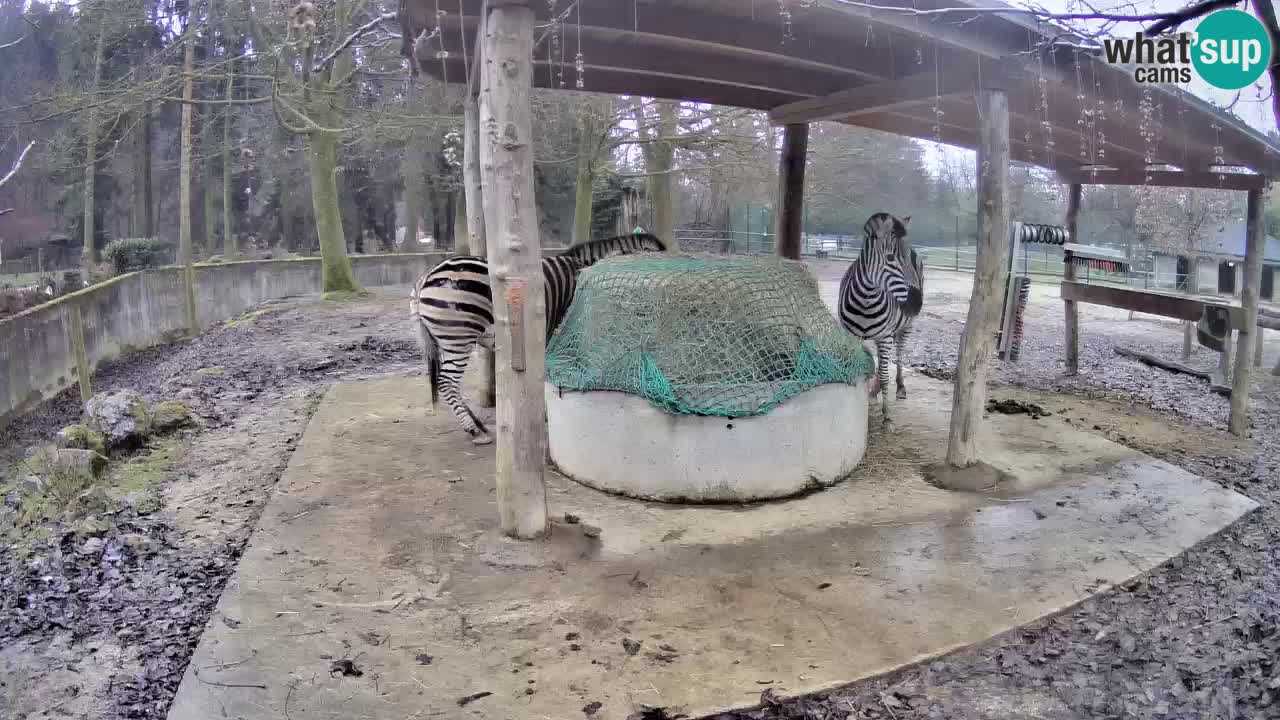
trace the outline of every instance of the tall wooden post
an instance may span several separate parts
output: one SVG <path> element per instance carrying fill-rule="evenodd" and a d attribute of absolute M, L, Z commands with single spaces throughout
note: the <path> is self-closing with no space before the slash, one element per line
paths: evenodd
<path fill-rule="evenodd" d="M 497 356 L 497 498 L 503 532 L 519 538 L 533 538 L 545 532 L 548 523 L 544 483 L 544 441 L 545 309 L 538 218 L 535 204 L 531 109 L 532 59 L 534 12 L 530 6 L 508 1 L 490 9 L 483 29 L 479 108 L 481 172 L 485 189 L 484 210 L 494 307 Z"/>
<path fill-rule="evenodd" d="M 805 122 L 785 126 L 779 166 L 777 210 L 775 214 L 775 228 L 776 248 L 779 256 L 799 261 L 801 253 L 801 239 L 804 204 L 804 184 L 809 126 Z"/>
<path fill-rule="evenodd" d="M 1257 189 L 1248 191 L 1247 208 L 1247 246 L 1241 296 L 1244 319 L 1238 330 L 1238 342 L 1235 355 L 1229 422 L 1229 431 L 1236 436 L 1245 437 L 1248 432 L 1247 410 L 1253 360 L 1251 344 L 1258 335 L 1257 319 L 1265 234 L 1263 216 L 1263 190 Z"/>
<path fill-rule="evenodd" d="M 478 99 L 468 93 L 464 109 L 464 157 L 463 170 L 465 213 L 469 252 L 480 257 L 488 257 L 480 164 Z M 481 404 L 485 407 L 494 407 L 496 402 L 495 360 L 493 351 L 479 348 L 482 376 Z"/>
<path fill-rule="evenodd" d="M 1079 356 L 1079 319 L 1077 302 L 1065 299 L 1065 344 L 1066 352 L 1065 365 L 1068 376 L 1078 374 Z M 1082 194 L 1082 184 L 1072 183 L 1069 187 L 1065 224 L 1070 242 L 1077 243 L 1078 216 L 1081 208 Z M 1076 264 L 1067 261 L 1064 265 L 1064 281 L 1072 282 L 1076 280 Z"/>
<path fill-rule="evenodd" d="M 987 370 L 996 331 L 1000 321 L 1001 299 L 1007 265 L 1009 218 L 1009 112 L 1007 95 L 1003 90 L 982 89 L 979 100 L 979 145 L 977 153 L 978 183 L 978 226 L 975 270 L 970 302 L 959 350 L 959 357 L 954 380 L 954 393 L 946 463 L 954 468 L 964 468 L 978 463 L 978 436 L 985 406 Z"/>

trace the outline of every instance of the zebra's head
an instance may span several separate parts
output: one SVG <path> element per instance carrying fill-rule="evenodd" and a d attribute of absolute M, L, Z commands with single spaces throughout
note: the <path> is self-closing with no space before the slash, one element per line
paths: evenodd
<path fill-rule="evenodd" d="M 907 228 L 911 216 L 899 219 L 884 211 L 871 216 L 864 225 L 864 244 L 862 254 L 863 262 L 874 272 L 879 272 L 880 283 L 901 306 L 904 313 L 910 316 L 918 314 L 923 304 L 922 279 L 914 261 L 914 253 L 907 238 Z"/>

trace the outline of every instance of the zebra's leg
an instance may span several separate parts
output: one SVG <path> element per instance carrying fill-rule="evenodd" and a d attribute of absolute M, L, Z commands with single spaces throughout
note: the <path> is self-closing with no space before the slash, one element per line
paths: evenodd
<path fill-rule="evenodd" d="M 494 440 L 482 422 L 470 409 L 465 400 L 463 381 L 471 352 L 469 347 L 466 352 L 446 351 L 442 353 L 440 372 L 440 396 L 450 408 L 464 429 L 471 437 L 473 443 L 477 445 L 491 444 Z"/>
<path fill-rule="evenodd" d="M 911 329 L 911 324 L 906 324 L 895 337 L 895 351 L 897 363 L 896 374 L 896 399 L 907 399 L 907 394 L 903 377 L 903 347 Z"/>
<path fill-rule="evenodd" d="M 888 336 L 877 342 L 878 368 L 878 374 L 880 390 L 880 397 L 882 408 L 882 422 L 887 425 L 891 422 L 887 389 L 888 377 L 888 346 L 892 341 L 892 336 Z"/>

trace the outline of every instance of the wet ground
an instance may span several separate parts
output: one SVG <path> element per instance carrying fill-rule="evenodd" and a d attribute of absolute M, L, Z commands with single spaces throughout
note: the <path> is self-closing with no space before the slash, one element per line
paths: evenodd
<path fill-rule="evenodd" d="M 1080 426 L 1238 490 L 1262 504 L 1261 510 L 1145 579 L 1061 615 L 915 669 L 818 698 L 779 704 L 766 692 L 762 708 L 736 718 L 979 718 L 1192 717 L 1255 718 L 1280 716 L 1280 515 L 1280 383 L 1263 372 L 1254 384 L 1251 441 L 1240 448 L 1223 437 L 1228 403 L 1194 378 L 1163 373 L 1114 354 L 1117 344 L 1176 359 L 1181 350 L 1181 330 L 1169 322 L 1083 305 L 1081 374 L 1062 378 L 1062 307 L 1052 287 L 1037 287 L 1027 316 L 1021 362 L 994 366 L 995 396 L 1065 414 Z M 95 375 L 95 390 L 134 389 L 155 400 L 183 399 L 199 413 L 203 426 L 185 436 L 169 473 L 163 509 L 149 515 L 121 513 L 96 544 L 59 534 L 30 554 L 0 546 L 0 718 L 164 717 L 193 646 L 320 394 L 337 379 L 419 371 L 402 289 L 351 303 L 286 300 L 182 343 L 136 353 Z M 929 273 L 925 307 L 906 351 L 906 363 L 936 377 L 948 377 L 954 365 L 968 291 L 968 275 Z M 9 425 L 0 436 L 0 460 L 6 463 L 78 417 L 78 398 L 68 393 Z M 1197 348 L 1190 364 L 1210 369 L 1217 356 Z M 824 281 L 838 279 L 841 268 L 833 264 L 815 268 Z M 1271 340 L 1266 366 L 1275 365 L 1280 342 Z"/>
<path fill-rule="evenodd" d="M 1114 354 L 1117 344 L 1178 360 L 1182 333 L 1175 323 L 1093 306 L 1082 306 L 1082 339 L 1079 377 L 1062 378 L 1063 334 L 1062 306 L 1053 287 L 1037 287 L 1026 322 L 1020 363 L 997 365 L 992 379 L 1001 386 L 992 395 L 1057 407 L 1106 436 L 1244 493 L 1261 504 L 1259 511 L 1145 578 L 1052 619 L 1042 620 L 990 643 L 961 651 L 926 665 L 819 697 L 781 704 L 766 694 L 757 711 L 724 716 L 723 720 L 788 718 L 983 719 L 1160 718 L 1280 718 L 1280 417 L 1280 380 L 1259 372 L 1253 391 L 1251 439 L 1239 454 L 1216 432 L 1225 426 L 1229 401 L 1210 392 L 1203 380 L 1161 372 Z M 906 355 L 908 365 L 947 377 L 953 370 L 970 282 L 967 276 L 929 274 L 924 315 L 917 321 Z M 1154 411 L 1185 431 L 1172 434 L 1127 426 L 1129 415 L 1150 415 Z M 1112 416 L 1080 412 L 1091 405 L 1058 393 L 1121 401 Z M 1206 369 L 1215 366 L 1217 356 L 1197 347 L 1190 364 Z M 1274 367 L 1280 344 L 1271 337 L 1264 367 Z"/>

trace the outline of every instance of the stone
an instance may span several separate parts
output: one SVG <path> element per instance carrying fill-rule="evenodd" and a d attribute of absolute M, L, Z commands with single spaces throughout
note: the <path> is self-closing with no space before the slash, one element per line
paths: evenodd
<path fill-rule="evenodd" d="M 105 542 L 99 537 L 91 537 L 82 544 L 78 550 L 79 553 L 83 555 L 91 555 L 100 552 Z"/>
<path fill-rule="evenodd" d="M 225 376 L 225 370 L 220 367 L 208 367 L 198 369 L 193 373 L 196 377 L 201 379 L 205 378 L 220 377 Z"/>
<path fill-rule="evenodd" d="M 151 416 L 152 431 L 158 433 L 165 433 L 193 425 L 193 416 L 191 408 L 183 402 L 162 402 L 156 406 Z"/>
<path fill-rule="evenodd" d="M 89 450 L 106 455 L 106 439 L 103 434 L 83 424 L 74 424 L 63 428 L 57 434 L 57 445 L 62 448 Z"/>
<path fill-rule="evenodd" d="M 40 477 L 34 474 L 26 474 L 20 482 L 20 487 L 24 492 L 35 495 L 42 494 L 45 488 L 45 481 Z M 20 498 L 17 504 L 21 504 Z"/>
<path fill-rule="evenodd" d="M 91 450 L 47 446 L 43 447 L 28 448 L 27 461 L 34 475 L 42 482 L 46 484 L 55 476 L 61 473 L 72 473 L 80 475 L 88 480 L 96 480 L 107 467 L 109 460 L 104 456 Z"/>
<path fill-rule="evenodd" d="M 133 449 L 139 446 L 151 430 L 150 411 L 144 399 L 136 392 L 129 390 L 124 390 L 116 392 L 96 395 L 89 400 L 85 407 L 86 423 L 90 428 L 104 434 L 108 450 Z"/>

